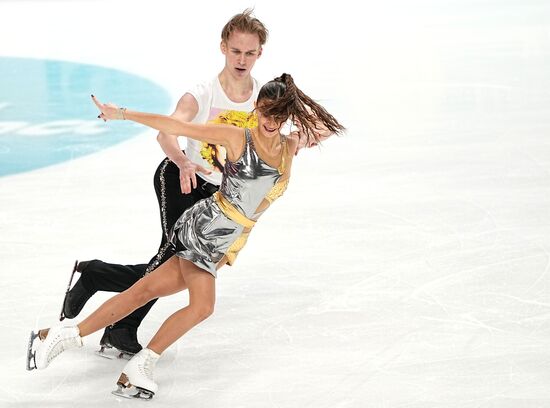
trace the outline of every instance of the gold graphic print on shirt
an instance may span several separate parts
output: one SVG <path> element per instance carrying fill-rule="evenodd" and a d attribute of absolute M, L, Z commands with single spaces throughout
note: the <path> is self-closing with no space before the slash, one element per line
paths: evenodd
<path fill-rule="evenodd" d="M 257 126 L 257 118 L 255 114 L 241 111 L 227 110 L 219 113 L 212 118 L 208 123 L 223 124 L 233 125 L 242 128 L 252 128 Z M 226 149 L 220 145 L 209 144 L 205 142 L 202 142 L 201 155 L 212 167 L 213 172 L 214 171 L 222 172 L 226 159 Z"/>

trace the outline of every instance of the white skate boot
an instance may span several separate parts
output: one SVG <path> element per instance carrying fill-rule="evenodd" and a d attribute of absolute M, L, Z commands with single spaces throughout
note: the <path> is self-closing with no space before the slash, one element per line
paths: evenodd
<path fill-rule="evenodd" d="M 82 339 L 80 336 L 78 326 L 70 326 L 68 327 L 60 326 L 41 330 L 37 333 L 31 332 L 31 336 L 29 344 L 29 349 L 27 357 L 27 370 L 38 369 L 43 369 L 47 367 L 52 360 L 64 351 L 73 348 L 77 348 L 82 346 Z M 38 339 L 38 343 L 34 352 L 32 351 L 35 339 Z M 42 335 L 47 333 L 44 339 Z"/>
<path fill-rule="evenodd" d="M 132 398 L 150 400 L 158 390 L 158 386 L 153 379 L 153 371 L 160 355 L 149 349 L 145 348 L 131 358 L 124 368 L 117 382 L 118 389 L 112 392 L 112 394 L 126 398 Z"/>

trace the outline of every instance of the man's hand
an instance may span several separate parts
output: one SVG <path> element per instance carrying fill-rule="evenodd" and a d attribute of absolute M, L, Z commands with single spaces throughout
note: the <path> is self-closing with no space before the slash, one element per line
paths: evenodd
<path fill-rule="evenodd" d="M 211 174 L 211 171 L 187 159 L 183 164 L 179 166 L 180 176 L 180 186 L 182 194 L 190 194 L 193 188 L 194 190 L 197 186 L 196 172 L 200 172 L 204 174 Z"/>

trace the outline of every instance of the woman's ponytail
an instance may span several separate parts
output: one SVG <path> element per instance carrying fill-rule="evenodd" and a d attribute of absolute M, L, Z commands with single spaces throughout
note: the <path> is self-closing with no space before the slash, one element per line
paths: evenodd
<path fill-rule="evenodd" d="M 308 142 L 320 142 L 318 135 L 319 125 L 321 125 L 333 133 L 340 133 L 346 129 L 329 113 L 319 104 L 309 97 L 298 88 L 290 74 L 284 73 L 282 75 L 267 83 L 260 91 L 258 98 L 258 103 L 262 100 L 262 113 L 267 116 L 271 116 L 282 121 L 289 118 L 294 122 L 300 123 L 300 125 Z"/>

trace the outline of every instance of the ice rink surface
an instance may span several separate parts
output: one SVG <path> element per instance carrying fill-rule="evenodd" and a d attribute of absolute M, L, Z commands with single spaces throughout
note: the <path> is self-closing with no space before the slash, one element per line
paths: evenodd
<path fill-rule="evenodd" d="M 349 128 L 346 135 L 297 156 L 288 193 L 263 216 L 234 267 L 220 270 L 215 314 L 166 351 L 156 368 L 159 391 L 150 407 L 401 408 L 550 408 L 550 4 L 545 1 L 417 1 L 337 2 L 257 1 L 213 2 L 45 1 L 0 1 L 0 56 L 63 60 L 114 68 L 150 79 L 171 94 L 173 106 L 187 88 L 220 72 L 224 62 L 218 46 L 221 27 L 234 14 L 255 5 L 255 13 L 269 27 L 271 36 L 253 73 L 263 80 L 289 71 L 302 89 L 321 102 Z M 104 360 L 94 355 L 101 333 L 86 338 L 84 349 L 64 353 L 44 372 L 24 370 L 29 330 L 55 324 L 73 261 L 96 258 L 119 263 L 144 263 L 156 252 L 161 233 L 152 177 L 163 156 L 152 131 L 144 129 L 139 136 L 96 153 L 48 167 L 0 178 L 1 346 L 0 407 L 117 407 L 141 404 L 137 401 L 118 400 L 110 394 L 125 362 Z M 186 292 L 159 300 L 141 326 L 138 339 L 145 345 L 163 320 L 188 300 Z M 83 317 L 110 296 L 101 293 L 85 306 Z M 0 109 L 0 122 L 9 120 Z"/>

